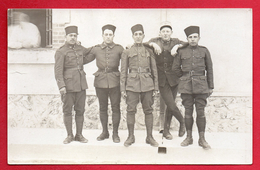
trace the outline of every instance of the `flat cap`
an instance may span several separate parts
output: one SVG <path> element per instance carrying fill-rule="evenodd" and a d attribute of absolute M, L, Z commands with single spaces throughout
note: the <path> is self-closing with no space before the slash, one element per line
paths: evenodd
<path fill-rule="evenodd" d="M 66 35 L 71 34 L 69 33 L 74 33 L 78 34 L 78 27 L 76 26 L 69 26 L 65 28 Z"/>
<path fill-rule="evenodd" d="M 201 34 L 200 33 L 200 28 L 197 26 L 190 26 L 186 28 L 185 27 L 184 31 L 187 37 L 192 34 L 195 33 Z"/>
<path fill-rule="evenodd" d="M 142 31 L 144 34 L 144 30 L 142 25 L 141 24 L 137 24 L 131 27 L 131 29 L 133 35 L 136 31 Z"/>
<path fill-rule="evenodd" d="M 116 28 L 114 25 L 108 24 L 106 26 L 105 24 L 102 28 L 103 33 L 106 29 L 111 30 L 112 30 L 113 34 L 115 32 Z"/>

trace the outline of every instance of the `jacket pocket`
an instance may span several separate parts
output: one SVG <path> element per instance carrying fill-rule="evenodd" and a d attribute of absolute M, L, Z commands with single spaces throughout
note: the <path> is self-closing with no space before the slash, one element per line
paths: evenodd
<path fill-rule="evenodd" d="M 192 93 L 191 78 L 189 77 L 181 77 L 180 80 L 178 87 L 179 92 L 182 93 L 186 93 L 190 94 Z"/>
<path fill-rule="evenodd" d="M 206 76 L 194 76 L 192 79 L 192 85 L 193 93 L 199 94 L 198 93 L 202 94 L 203 93 L 207 93 L 209 92 L 207 80 Z"/>
<path fill-rule="evenodd" d="M 64 81 L 66 86 L 66 90 L 68 91 L 72 91 L 73 89 L 73 82 L 72 78 L 73 78 L 72 74 L 65 74 L 64 77 Z"/>

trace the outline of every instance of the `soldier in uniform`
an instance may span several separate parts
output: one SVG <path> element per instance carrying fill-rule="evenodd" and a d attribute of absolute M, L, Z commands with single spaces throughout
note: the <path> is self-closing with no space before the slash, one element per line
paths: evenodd
<path fill-rule="evenodd" d="M 142 106 L 145 116 L 145 123 L 147 132 L 146 143 L 157 148 L 158 144 L 154 139 L 152 135 L 153 123 L 153 116 L 152 112 L 153 110 L 152 106 L 154 102 L 153 96 L 155 96 L 158 90 L 158 81 L 156 64 L 153 52 L 149 49 L 143 46 L 142 42 L 144 38 L 144 32 L 142 24 L 136 24 L 131 29 L 133 38 L 135 43 L 131 48 L 124 51 L 122 55 L 121 64 L 121 76 L 120 80 L 121 90 L 122 97 L 126 98 L 127 110 L 127 125 L 129 133 L 128 137 L 124 144 L 124 146 L 128 147 L 135 142 L 134 132 L 135 116 L 137 105 L 141 99 Z"/>
<path fill-rule="evenodd" d="M 178 47 L 184 45 L 188 44 L 176 38 L 171 38 L 172 32 L 172 28 L 170 22 L 163 22 L 160 28 L 160 37 L 152 38 L 147 44 L 154 48 L 156 62 L 158 73 L 159 87 L 160 93 L 167 107 L 166 109 L 164 126 L 163 135 L 166 139 L 170 140 L 173 138 L 170 132 L 170 126 L 173 115 L 180 123 L 179 132 L 178 136 L 182 137 L 185 133 L 185 128 L 184 119 L 180 111 L 176 105 L 175 101 L 178 89 L 179 77 L 172 71 L 172 66 L 174 59 L 174 55 Z"/>
<path fill-rule="evenodd" d="M 205 149 L 211 149 L 210 145 L 206 141 L 204 136 L 205 132 L 206 120 L 205 116 L 204 109 L 207 103 L 207 98 L 213 91 L 214 86 L 213 81 L 213 70 L 211 57 L 207 47 L 199 46 L 198 43 L 200 39 L 200 31 L 198 26 L 190 26 L 184 30 L 188 40 L 189 46 L 182 48 L 178 50 L 178 54 L 174 62 L 173 69 L 180 78 L 179 89 L 180 94 L 181 92 L 182 103 L 185 108 L 185 124 L 187 132 L 187 136 L 185 140 L 181 144 L 181 146 L 187 146 L 193 143 L 192 133 L 193 119 L 193 108 L 195 104 L 197 114 L 196 121 L 199 133 L 199 139 L 198 144 Z"/>
<path fill-rule="evenodd" d="M 60 92 L 63 105 L 63 114 L 64 112 L 63 118 L 64 122 L 67 132 L 67 138 L 62 143 L 67 144 L 74 140 L 85 143 L 89 141 L 83 137 L 82 132 L 83 127 L 85 106 L 86 94 L 85 89 L 88 88 L 86 80 L 85 73 L 83 69 L 83 65 L 89 62 L 85 56 L 91 50 L 84 47 L 75 43 L 77 42 L 78 28 L 75 26 L 69 26 L 65 28 L 66 36 L 65 35 L 66 43 L 56 51 L 55 56 L 55 77 Z M 76 134 L 74 139 L 72 128 L 72 109 L 73 105 L 76 113 L 75 117 L 76 127 Z"/>
<path fill-rule="evenodd" d="M 100 119 L 102 126 L 103 130 L 101 134 L 97 138 L 98 141 L 101 141 L 105 139 L 109 138 L 108 125 L 108 97 L 110 99 L 112 110 L 113 135 L 112 136 L 113 142 L 117 143 L 121 142 L 118 133 L 118 129 L 120 121 L 121 114 L 120 109 L 120 102 L 121 98 L 120 89 L 120 73 L 118 67 L 120 63 L 121 55 L 124 49 L 122 46 L 113 42 L 114 35 L 116 27 L 109 24 L 102 27 L 103 43 L 98 45 L 94 46 L 89 54 L 87 55 L 88 59 L 92 60 L 96 59 L 96 64 L 98 68 L 98 71 L 94 73 L 95 77 L 94 84 L 99 102 L 100 112 Z"/>

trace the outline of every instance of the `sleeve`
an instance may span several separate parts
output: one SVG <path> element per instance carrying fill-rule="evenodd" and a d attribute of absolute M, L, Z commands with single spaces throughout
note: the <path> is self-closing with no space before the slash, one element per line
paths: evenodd
<path fill-rule="evenodd" d="M 172 69 L 178 77 L 181 77 L 183 75 L 181 67 L 181 56 L 180 52 L 178 52 L 176 57 L 174 57 L 174 59 Z"/>
<path fill-rule="evenodd" d="M 186 47 L 190 44 L 188 42 L 180 41 L 182 40 L 177 39 L 178 44 L 180 44 L 184 46 L 182 48 Z"/>
<path fill-rule="evenodd" d="M 206 49 L 206 55 L 205 59 L 206 67 L 207 75 L 207 79 L 208 85 L 210 89 L 214 89 L 213 73 L 213 64 L 211 58 L 210 51 L 209 53 L 208 49 Z"/>
<path fill-rule="evenodd" d="M 86 64 L 92 62 L 95 58 L 95 53 L 94 52 L 95 48 L 93 47 L 88 47 L 90 48 L 85 48 L 83 54 L 84 55 L 83 58 L 83 64 Z"/>
<path fill-rule="evenodd" d="M 63 74 L 64 68 L 64 62 L 65 58 L 64 54 L 58 51 L 55 54 L 55 67 L 54 65 L 55 78 L 59 89 L 61 89 L 61 88 L 66 86 L 64 80 Z"/>
<path fill-rule="evenodd" d="M 154 82 L 154 88 L 156 89 L 153 89 L 158 91 L 159 90 L 158 81 L 158 75 L 156 63 L 155 57 L 153 52 L 150 52 L 151 58 L 150 56 L 151 60 L 151 71 L 153 76 Z"/>
<path fill-rule="evenodd" d="M 126 80 L 128 72 L 128 57 L 127 52 L 128 51 L 124 50 L 121 56 L 121 66 L 120 81 L 120 89 L 121 91 L 125 91 L 126 89 Z"/>
<path fill-rule="evenodd" d="M 153 46 L 152 48 L 149 44 L 152 42 L 156 43 L 156 39 L 154 38 L 150 39 L 148 42 L 144 42 L 143 44 L 144 46 L 149 48 L 153 50 Z"/>

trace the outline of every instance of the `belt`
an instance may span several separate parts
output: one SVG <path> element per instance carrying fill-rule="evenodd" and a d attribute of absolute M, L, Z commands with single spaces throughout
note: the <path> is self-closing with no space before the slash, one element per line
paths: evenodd
<path fill-rule="evenodd" d="M 68 70 L 83 70 L 83 67 L 79 66 L 71 68 L 65 68 L 66 72 Z"/>
<path fill-rule="evenodd" d="M 103 72 L 108 73 L 115 72 L 119 72 L 118 68 L 110 68 L 106 67 L 105 69 L 98 69 L 98 72 Z"/>
<path fill-rule="evenodd" d="M 185 73 L 182 75 L 196 76 L 201 76 L 205 75 L 205 71 L 196 71 L 192 70 L 190 71 L 186 71 L 182 72 Z"/>
<path fill-rule="evenodd" d="M 133 73 L 131 72 L 138 73 L 147 73 L 151 72 L 150 68 L 144 68 L 140 67 L 137 69 L 135 68 L 129 69 L 129 73 Z"/>

